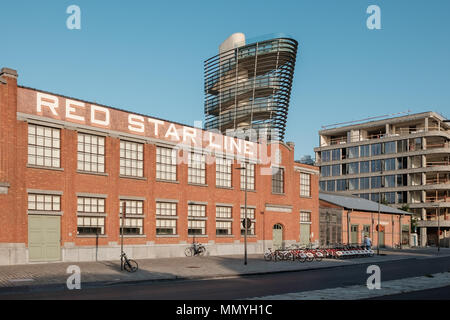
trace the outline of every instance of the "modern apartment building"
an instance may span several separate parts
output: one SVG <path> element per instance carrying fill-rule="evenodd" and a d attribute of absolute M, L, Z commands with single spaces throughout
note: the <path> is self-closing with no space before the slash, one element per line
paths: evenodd
<path fill-rule="evenodd" d="M 265 36 L 260 39 L 246 41 L 245 35 L 241 33 L 234 33 L 219 46 L 219 54 L 205 61 L 205 129 L 216 129 L 223 133 L 239 131 L 246 134 L 252 142 L 259 139 L 276 140 L 283 140 L 285 132 L 292 84 L 295 66 L 298 44 L 296 40 L 284 35 L 277 35 Z"/>
<path fill-rule="evenodd" d="M 340 125 L 319 131 L 319 147 L 315 148 L 316 156 L 316 163 L 320 168 L 320 190 L 324 191 L 355 195 L 378 202 L 381 198 L 382 202 L 398 208 L 408 205 L 417 220 L 420 245 L 436 245 L 438 240 L 438 228 L 441 245 L 448 245 L 450 234 L 450 125 L 445 117 L 435 112 L 421 113 L 394 117 L 354 124 Z"/>
<path fill-rule="evenodd" d="M 29 262 L 119 260 L 122 233 L 125 250 L 129 256 L 137 259 L 160 257 L 184 256 L 184 249 L 196 241 L 204 243 L 210 255 L 243 254 L 244 236 L 243 217 L 252 220 L 248 230 L 248 253 L 261 253 L 270 247 L 280 247 L 291 242 L 318 242 L 318 171 L 316 167 L 294 162 L 294 143 L 273 142 L 269 144 L 260 144 L 173 122 L 57 94 L 17 85 L 18 72 L 4 67 L 0 72 L 0 222 L 0 264 L 23 264 Z"/>

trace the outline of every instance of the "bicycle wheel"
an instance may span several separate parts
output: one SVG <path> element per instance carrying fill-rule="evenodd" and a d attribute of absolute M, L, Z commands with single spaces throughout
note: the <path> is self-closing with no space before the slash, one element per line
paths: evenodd
<path fill-rule="evenodd" d="M 292 252 L 287 252 L 283 254 L 283 260 L 294 260 L 294 257 Z"/>
<path fill-rule="evenodd" d="M 323 257 L 316 255 L 315 255 L 314 259 L 319 262 L 322 261 Z"/>
<path fill-rule="evenodd" d="M 138 270 L 138 265 L 136 261 L 129 259 L 131 260 L 125 260 L 124 267 L 125 270 L 132 273 Z"/>
<path fill-rule="evenodd" d="M 191 247 L 189 247 L 185 249 L 185 254 L 188 258 L 189 257 L 193 255 L 193 251 Z"/>
<path fill-rule="evenodd" d="M 267 261 L 271 261 L 272 259 L 272 254 L 268 252 L 264 254 L 264 260 Z"/>
<path fill-rule="evenodd" d="M 198 255 L 202 256 L 206 255 L 206 248 L 202 246 L 200 248 L 199 246 Z"/>

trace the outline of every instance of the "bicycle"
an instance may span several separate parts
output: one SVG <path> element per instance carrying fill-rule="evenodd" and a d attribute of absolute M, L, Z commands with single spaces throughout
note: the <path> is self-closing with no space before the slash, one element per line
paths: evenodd
<path fill-rule="evenodd" d="M 185 255 L 189 257 L 191 256 L 195 256 L 200 255 L 198 256 L 203 256 L 206 254 L 206 250 L 205 246 L 199 243 L 195 242 L 194 242 L 191 247 L 186 248 L 185 251 Z"/>
<path fill-rule="evenodd" d="M 121 254 L 121 258 L 124 269 L 128 272 L 132 273 L 138 270 L 138 263 L 130 258 L 129 260 L 125 252 L 124 252 Z"/>
<path fill-rule="evenodd" d="M 265 253 L 264 256 L 265 261 L 273 261 L 271 260 L 277 261 L 278 259 L 278 255 L 276 251 L 272 250 L 272 248 L 268 248 L 268 252 Z"/>

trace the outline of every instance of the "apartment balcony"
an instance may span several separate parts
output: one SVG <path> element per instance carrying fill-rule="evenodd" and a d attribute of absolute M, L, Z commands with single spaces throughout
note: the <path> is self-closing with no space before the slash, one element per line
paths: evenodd
<path fill-rule="evenodd" d="M 417 227 L 438 227 L 438 223 L 440 226 L 441 227 L 450 227 L 450 217 L 447 217 L 447 219 L 445 221 L 442 216 L 441 219 L 439 222 L 439 224 L 437 220 L 421 220 L 417 221 Z"/>
<path fill-rule="evenodd" d="M 217 115 L 222 111 L 235 104 L 236 102 L 253 97 L 258 98 L 272 95 L 279 90 L 281 81 L 274 77 L 266 77 L 259 79 L 252 79 L 236 85 L 226 90 L 221 91 L 217 96 L 214 96 L 205 101 L 205 113 Z"/>

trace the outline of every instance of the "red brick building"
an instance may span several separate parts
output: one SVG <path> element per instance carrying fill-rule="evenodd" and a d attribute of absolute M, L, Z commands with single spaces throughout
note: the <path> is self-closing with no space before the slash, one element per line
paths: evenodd
<path fill-rule="evenodd" d="M 245 173 L 247 173 L 247 214 L 253 222 L 248 237 L 248 253 L 261 253 L 269 247 L 286 245 L 292 242 L 317 242 L 319 233 L 318 214 L 318 171 L 316 167 L 294 162 L 294 143 L 258 144 L 208 131 L 80 100 L 17 85 L 17 72 L 3 67 L 0 73 L 0 218 L 3 223 L 0 229 L 0 264 L 18 264 L 36 261 L 82 261 L 118 259 L 120 252 L 120 213 L 125 203 L 124 243 L 127 254 L 135 259 L 183 255 L 185 249 L 193 240 L 205 243 L 210 255 L 242 253 L 244 240 L 241 222 L 244 213 Z M 247 170 L 236 170 L 244 165 Z"/>
<path fill-rule="evenodd" d="M 319 196 L 320 210 L 320 245 L 326 245 L 339 243 L 344 244 L 362 244 L 365 235 L 372 239 L 372 244 L 375 248 L 379 243 L 381 247 L 409 246 L 410 242 L 411 213 L 407 212 L 381 204 L 378 210 L 378 203 L 359 197 L 334 193 L 329 193 L 321 192 Z"/>

